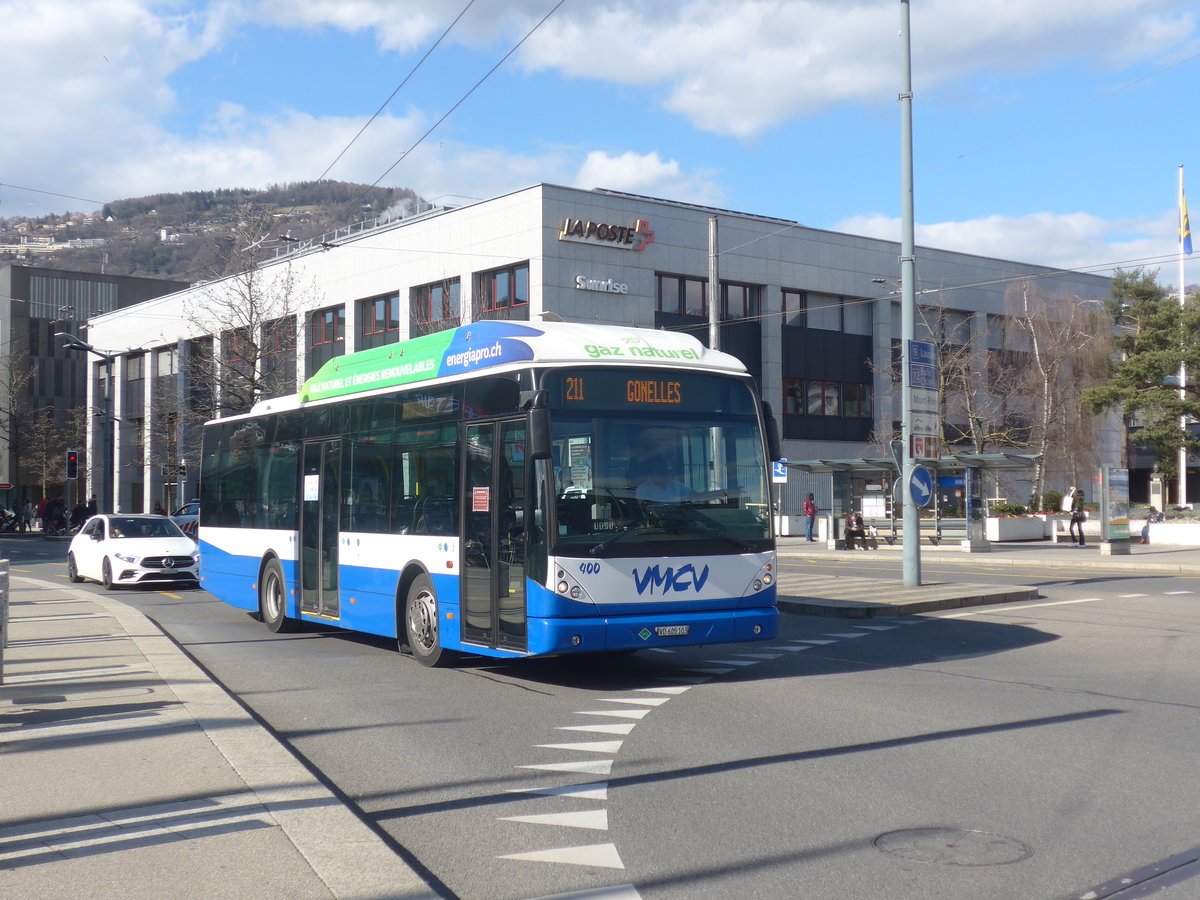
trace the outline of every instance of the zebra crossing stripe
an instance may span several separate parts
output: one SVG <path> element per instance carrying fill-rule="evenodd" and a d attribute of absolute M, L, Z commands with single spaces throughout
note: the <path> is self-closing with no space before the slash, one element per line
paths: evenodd
<path fill-rule="evenodd" d="M 554 849 L 517 854 L 503 855 L 496 858 L 523 861 L 546 862 L 604 868 L 624 869 L 624 865 L 613 843 Z"/>

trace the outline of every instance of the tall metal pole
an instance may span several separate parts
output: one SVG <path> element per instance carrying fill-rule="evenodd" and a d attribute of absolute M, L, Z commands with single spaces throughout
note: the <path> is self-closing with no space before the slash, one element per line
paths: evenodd
<path fill-rule="evenodd" d="M 708 236 L 709 240 L 709 275 L 708 284 L 709 348 L 715 350 L 720 349 L 720 291 L 718 241 L 718 219 L 715 215 L 709 218 Z"/>
<path fill-rule="evenodd" d="M 1182 341 L 1182 318 L 1186 302 L 1184 252 L 1184 218 L 1185 200 L 1183 178 L 1183 164 L 1179 164 L 1179 178 L 1178 200 L 1179 232 L 1178 276 L 1179 284 L 1179 302 L 1181 313 L 1181 343 Z M 1179 472 L 1177 498 L 1178 506 L 1183 507 L 1187 505 L 1187 459 L 1188 455 L 1186 446 L 1181 445 L 1178 452 L 1178 466 Z M 1186 366 L 1182 355 L 1179 370 L 1179 397 L 1181 401 L 1187 400 L 1186 381 Z M 1187 427 L 1187 415 L 1180 415 L 1180 429 L 1186 433 Z"/>
<path fill-rule="evenodd" d="M 113 392 L 112 380 L 113 356 L 109 354 L 102 354 L 105 370 L 103 452 L 103 469 L 102 473 L 103 495 L 102 505 L 98 511 L 112 513 L 117 511 L 113 496 L 114 476 L 115 465 L 113 460 L 114 446 L 113 436 L 114 424 L 112 390 Z"/>
<path fill-rule="evenodd" d="M 903 459 L 901 490 L 904 496 L 903 509 L 903 585 L 912 587 L 921 585 L 919 509 L 913 501 L 910 489 L 915 466 L 913 455 L 910 371 L 910 344 L 915 338 L 914 190 L 913 185 L 911 51 L 908 0 L 901 1 L 902 88 L 899 98 L 901 106 L 901 168 L 902 188 L 901 263 L 902 423 Z"/>

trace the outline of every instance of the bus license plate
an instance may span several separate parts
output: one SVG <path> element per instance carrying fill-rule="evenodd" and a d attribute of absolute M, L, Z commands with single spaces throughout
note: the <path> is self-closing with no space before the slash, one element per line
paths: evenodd
<path fill-rule="evenodd" d="M 654 630 L 657 636 L 661 637 L 676 636 L 686 636 L 689 632 L 689 625 L 680 625 L 656 626 Z"/>

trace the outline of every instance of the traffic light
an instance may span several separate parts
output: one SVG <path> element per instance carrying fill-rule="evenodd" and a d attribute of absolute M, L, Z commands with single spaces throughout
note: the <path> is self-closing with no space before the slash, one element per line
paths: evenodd
<path fill-rule="evenodd" d="M 66 480 L 76 480 L 78 477 L 78 452 L 75 450 L 68 449 L 66 453 Z"/>

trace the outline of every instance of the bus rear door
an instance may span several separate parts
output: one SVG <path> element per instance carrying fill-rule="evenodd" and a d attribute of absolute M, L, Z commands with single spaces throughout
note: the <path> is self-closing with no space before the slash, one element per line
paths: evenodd
<path fill-rule="evenodd" d="M 511 650 L 526 649 L 525 557 L 526 419 L 522 418 L 465 424 L 461 470 L 464 536 L 462 568 L 463 642 Z"/>

